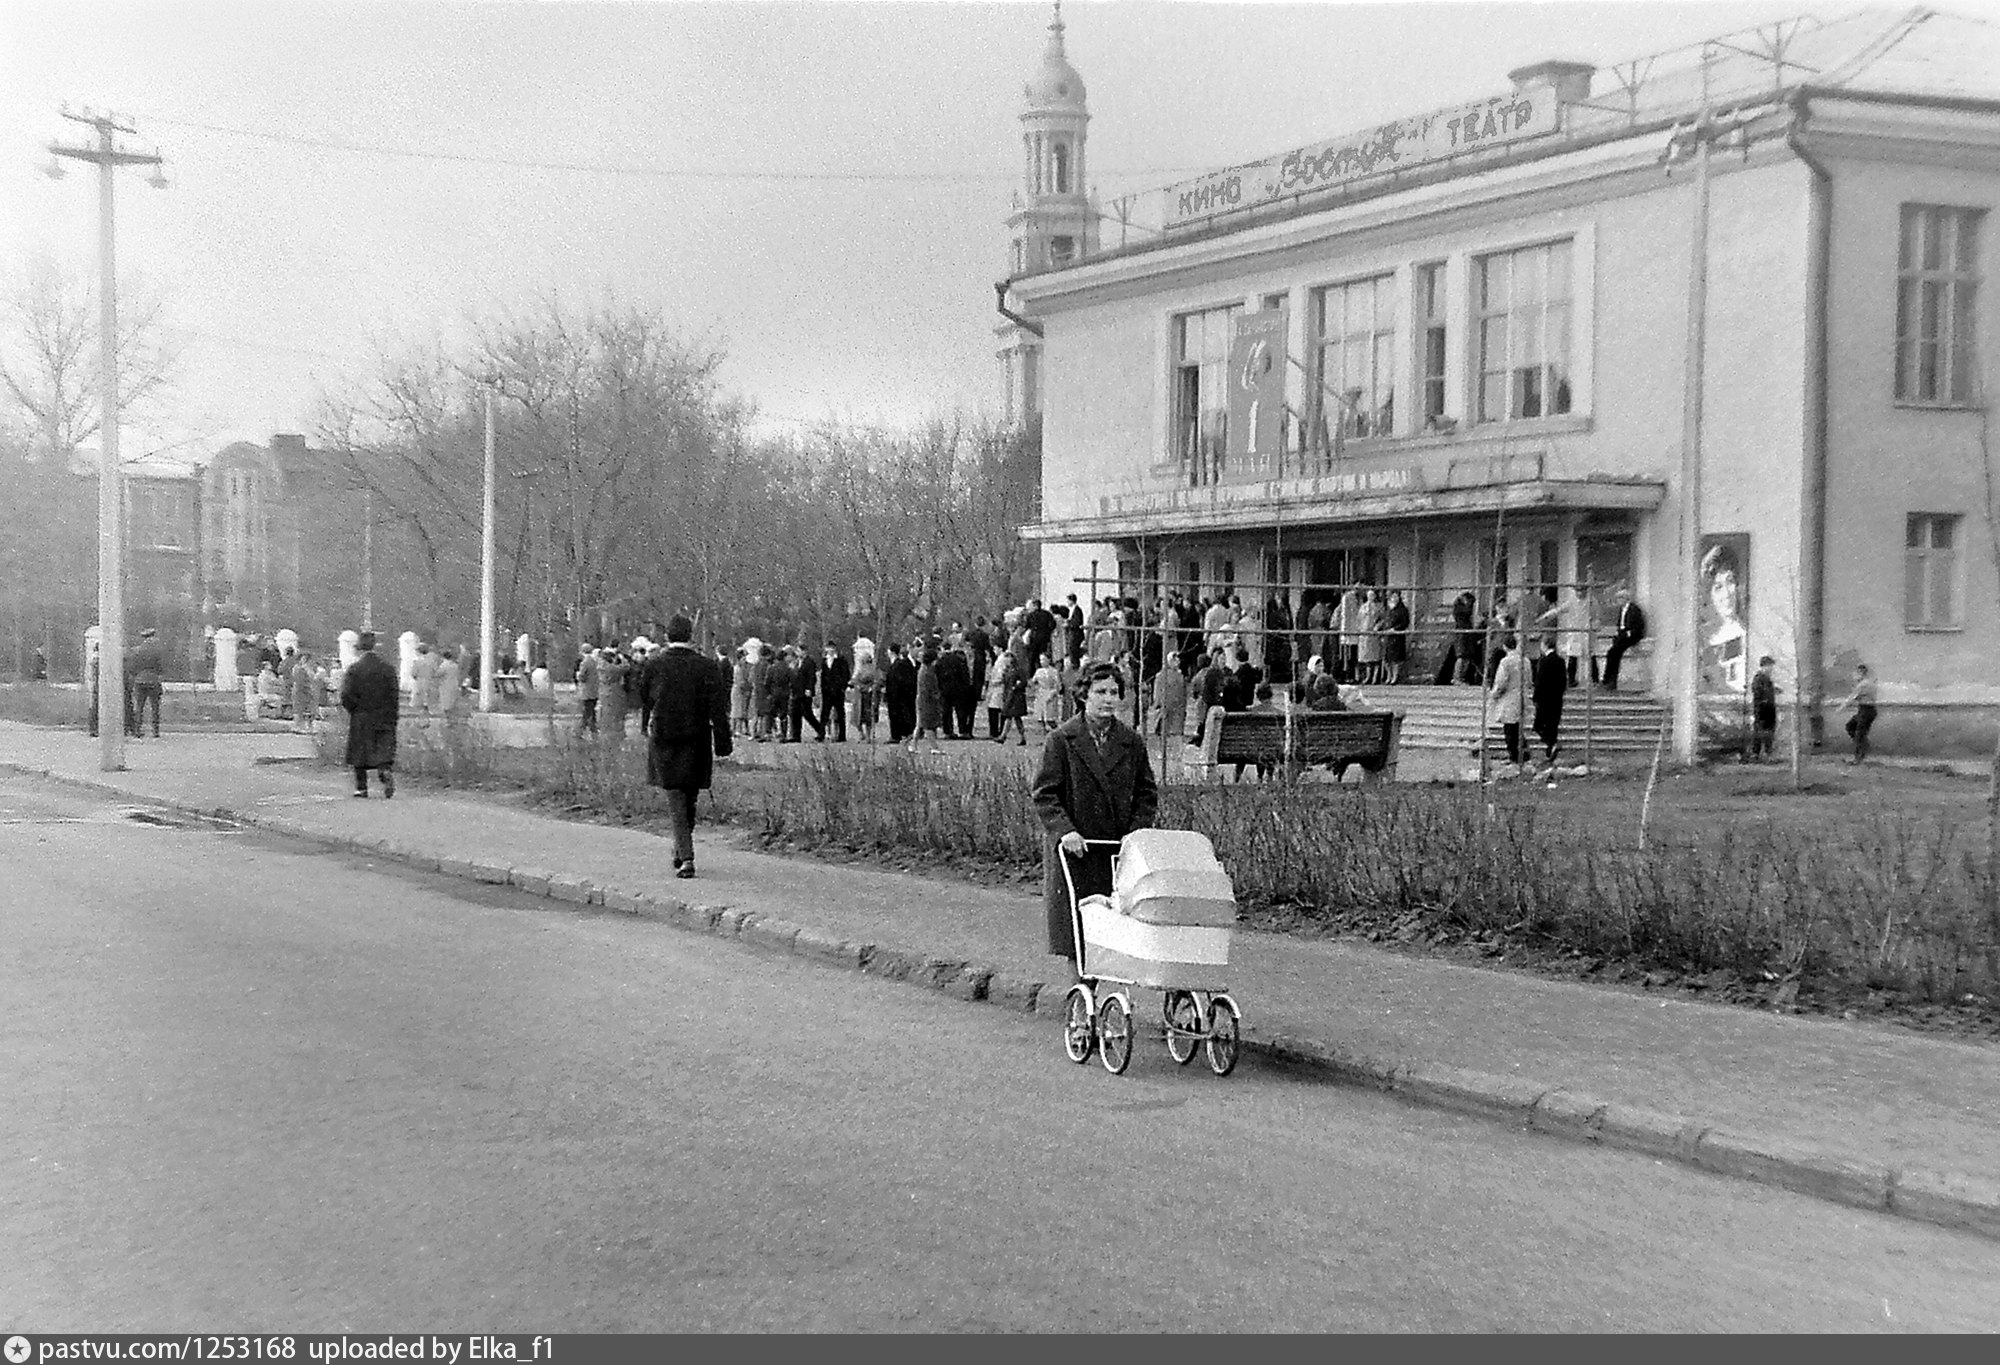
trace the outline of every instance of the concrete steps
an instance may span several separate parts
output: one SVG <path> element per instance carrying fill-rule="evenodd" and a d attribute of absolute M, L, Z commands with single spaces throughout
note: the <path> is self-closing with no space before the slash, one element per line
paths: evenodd
<path fill-rule="evenodd" d="M 1566 754 L 1581 760 L 1587 736 L 1593 757 L 1651 756 L 1658 742 L 1666 706 L 1657 700 L 1635 693 L 1590 692 L 1579 689 L 1569 692 L 1563 711 L 1562 742 Z M 1364 686 L 1363 691 L 1371 705 L 1400 711 L 1404 716 L 1402 743 L 1409 748 L 1443 750 L 1474 756 L 1481 739 L 1481 689 L 1472 686 Z M 1495 724 L 1485 737 L 1490 753 L 1502 755 L 1500 732 Z"/>

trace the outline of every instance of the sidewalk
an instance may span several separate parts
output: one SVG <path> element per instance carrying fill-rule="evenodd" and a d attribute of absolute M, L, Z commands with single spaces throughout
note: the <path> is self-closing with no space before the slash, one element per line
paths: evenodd
<path fill-rule="evenodd" d="M 1728 1174 L 2000 1237 L 2000 1049 L 1855 1023 L 1771 1014 L 1326 943 L 1239 931 L 1227 983 L 1243 1009 L 1248 1049 L 1324 1074 L 1579 1139 L 1627 1146 Z M 97 745 L 82 734 L 0 723 L 0 765 L 206 813 L 225 813 L 268 828 L 570 900 L 592 900 L 886 975 L 919 978 L 957 995 L 1058 1017 L 1069 969 L 1043 953 L 1039 886 L 995 888 L 747 851 L 728 827 L 698 831 L 697 881 L 673 881 L 663 841 L 645 832 L 558 820 L 499 802 L 461 798 L 404 784 L 394 802 L 351 800 L 345 772 L 263 759 L 307 756 L 306 742 L 290 735 L 183 735 L 128 744 L 125 773 L 97 772 Z M 1157 1017 L 1157 996 L 1135 1002 L 1142 1020 Z M 1065 1064 L 1052 1034 L 1051 1064 Z"/>

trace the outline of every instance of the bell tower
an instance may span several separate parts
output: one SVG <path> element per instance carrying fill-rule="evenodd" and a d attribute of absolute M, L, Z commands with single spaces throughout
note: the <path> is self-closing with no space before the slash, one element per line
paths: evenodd
<path fill-rule="evenodd" d="M 1064 268 L 1098 251 L 1098 215 L 1093 196 L 1086 190 L 1086 149 L 1088 114 L 1084 81 L 1067 60 L 1060 0 L 1056 0 L 1041 63 L 1025 84 L 1021 123 L 1024 179 L 1013 195 L 1008 220 L 1009 252 L 1006 264 L 1007 277 Z M 1040 338 L 1025 328 L 1010 322 L 996 329 L 1006 373 L 1006 411 L 1009 419 L 1021 420 L 1041 411 Z"/>

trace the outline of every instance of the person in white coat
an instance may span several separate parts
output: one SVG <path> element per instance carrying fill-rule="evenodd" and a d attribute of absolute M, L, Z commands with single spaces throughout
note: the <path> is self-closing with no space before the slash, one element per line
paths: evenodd
<path fill-rule="evenodd" d="M 1502 728 L 1510 761 L 1517 765 L 1525 764 L 1527 756 L 1522 736 L 1526 682 L 1518 635 L 1511 632 L 1504 636 L 1504 649 L 1493 675 L 1489 696 L 1489 714 Z"/>

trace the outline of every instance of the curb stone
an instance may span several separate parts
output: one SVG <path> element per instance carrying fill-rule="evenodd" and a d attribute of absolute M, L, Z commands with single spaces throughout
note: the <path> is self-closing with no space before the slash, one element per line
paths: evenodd
<path fill-rule="evenodd" d="M 1889 1192 L 1889 1211 L 1906 1217 L 1962 1229 L 2000 1240 L 2000 1182 L 1952 1173 L 1942 1173 L 1920 1168 L 1909 1168 L 1894 1173 Z"/>
<path fill-rule="evenodd" d="M 1744 1136 L 1711 1128 L 1700 1136 L 1694 1155 L 1695 1164 L 1711 1171 L 1778 1186 L 1860 1208 L 1887 1211 L 1893 1173 L 1885 1166 L 1823 1155 L 1804 1144 L 1780 1139 Z"/>
<path fill-rule="evenodd" d="M 786 953 L 794 953 L 796 940 L 801 932 L 801 926 L 777 917 L 756 916 L 747 920 L 739 931 L 739 936 L 762 946 Z"/>
<path fill-rule="evenodd" d="M 1605 1144 L 1690 1163 L 1699 1140 L 1706 1130 L 1703 1125 L 1676 1115 L 1669 1115 L 1634 1106 L 1612 1103 L 1606 1105 L 1599 1116 L 1600 1139 Z"/>
<path fill-rule="evenodd" d="M 1543 1095 L 1536 1103 L 1529 1115 L 1529 1125 L 1536 1130 L 1585 1142 L 1598 1142 L 1601 1137 L 1601 1119 L 1608 1106 L 1604 1101 L 1556 1088 Z"/>
<path fill-rule="evenodd" d="M 1490 1117 L 1513 1118 L 1544 1134 L 1638 1151 L 1718 1174 L 2000 1240 L 2000 1181 L 1918 1167 L 1895 1169 L 1815 1149 L 1792 1140 L 1729 1132 L 1680 1116 L 1614 1103 L 1524 1080 L 1432 1064 L 1386 1062 L 1307 1038 L 1278 1035 L 1257 1038 L 1246 1028 L 1243 1051 L 1320 1072 L 1338 1081 L 1388 1090 L 1412 1102 Z M 1060 1016 L 1066 991 L 1057 984 L 1029 982 L 992 968 L 869 944 L 856 944 L 774 918 L 649 894 L 613 891 L 582 878 L 433 855 L 383 839 L 319 833 L 289 819 L 150 797 L 16 762 L 0 761 L 0 769 L 143 805 L 249 826 L 364 855 L 497 884 L 510 883 L 527 894 L 549 896 L 554 881 L 585 891 L 580 904 L 597 904 L 688 928 L 741 937 L 888 980 L 907 980 L 962 1000 L 981 1001 L 1040 1015 Z"/>
<path fill-rule="evenodd" d="M 1525 1124 L 1529 1113 L 1549 1088 L 1512 1077 L 1496 1077 L 1455 1067 L 1430 1064 L 1397 1069 L 1391 1088 L 1395 1093 L 1408 1095 L 1434 1107 L 1456 1110 L 1484 1117 L 1509 1119 Z"/>

